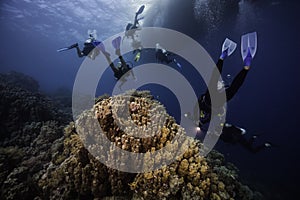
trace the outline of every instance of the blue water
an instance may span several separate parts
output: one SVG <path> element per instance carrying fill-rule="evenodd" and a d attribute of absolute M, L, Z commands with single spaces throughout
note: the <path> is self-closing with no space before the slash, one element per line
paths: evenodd
<path fill-rule="evenodd" d="M 157 0 L 151 1 L 115 1 L 103 0 L 92 3 L 92 1 L 53 1 L 49 2 L 39 1 L 0 1 L 0 8 L 1 43 L 0 58 L 0 72 L 7 72 L 13 70 L 27 74 L 39 81 L 42 91 L 50 92 L 62 87 L 72 89 L 76 74 L 83 60 L 77 57 L 75 50 L 57 54 L 56 49 L 78 42 L 82 46 L 87 34 L 87 29 L 97 29 L 98 39 L 103 40 L 122 31 L 128 22 L 133 20 L 134 13 L 143 2 L 146 6 L 144 26 L 156 26 L 170 28 L 185 33 L 199 42 L 208 52 L 215 61 L 219 58 L 222 41 L 228 37 L 238 42 L 238 50 L 224 63 L 224 75 L 230 74 L 233 78 L 242 67 L 242 63 L 239 51 L 240 39 L 241 35 L 248 32 L 257 31 L 258 35 L 258 50 L 249 73 L 244 84 L 237 94 L 229 103 L 227 120 L 232 123 L 244 128 L 251 134 L 260 133 L 259 142 L 268 140 L 280 146 L 254 155 L 239 147 L 228 145 L 219 142 L 216 148 L 226 155 L 227 159 L 235 164 L 240 170 L 240 174 L 243 181 L 259 190 L 269 199 L 290 199 L 295 195 L 298 186 L 300 163 L 299 159 L 300 153 L 298 127 L 300 110 L 298 105 L 300 92 L 299 65 L 297 61 L 300 54 L 299 10 L 300 5 L 298 1 L 271 0 L 259 1 L 244 1 L 232 0 L 228 1 L 206 0 L 167 0 L 162 2 Z M 156 85 L 148 86 L 141 89 L 152 89 L 155 97 L 166 105 L 168 112 L 178 120 L 180 115 L 178 108 L 178 101 L 174 100 L 174 94 L 167 89 Z M 182 58 L 177 58 L 184 68 L 181 73 L 187 76 L 191 75 L 189 80 L 199 96 L 205 89 L 198 76 L 192 76 L 193 71 Z M 98 94 L 109 93 L 115 82 L 112 71 L 108 68 L 102 81 L 106 82 L 106 87 L 98 88 Z M 145 56 L 139 63 L 145 63 L 154 58 Z M 176 68 L 176 64 L 170 67 Z"/>

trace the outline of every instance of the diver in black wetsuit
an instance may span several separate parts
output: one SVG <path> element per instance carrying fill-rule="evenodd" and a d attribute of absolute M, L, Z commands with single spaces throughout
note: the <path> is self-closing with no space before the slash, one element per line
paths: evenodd
<path fill-rule="evenodd" d="M 156 60 L 159 62 L 168 64 L 172 62 L 173 60 L 168 57 L 171 54 L 163 48 L 161 47 L 159 43 L 157 43 L 156 46 L 155 52 Z"/>
<path fill-rule="evenodd" d="M 119 65 L 117 68 L 112 61 L 110 65 L 110 66 L 114 73 L 115 78 L 119 80 L 120 78 L 121 80 L 121 77 L 129 71 L 130 71 L 131 67 L 128 65 L 122 56 L 120 52 L 120 49 L 117 49 L 116 52 L 117 56 L 118 55 L 120 62 L 119 61 Z M 108 58 L 106 59 L 111 59 L 109 58 Z M 133 73 L 132 74 L 134 77 Z"/>
<path fill-rule="evenodd" d="M 130 75 L 135 79 L 135 77 L 133 71 L 132 72 L 131 68 L 124 59 L 121 54 L 120 48 L 121 42 L 121 38 L 120 36 L 116 38 L 112 41 L 112 44 L 115 49 L 115 52 L 118 57 L 120 61 L 118 66 L 114 66 L 116 65 L 111 61 L 110 54 L 106 52 L 107 53 L 103 53 L 106 59 L 114 73 L 114 75 L 116 79 L 121 81 L 121 85 L 118 87 L 121 87 L 125 82 L 127 77 Z M 128 71 L 130 71 L 131 72 L 127 74 Z M 101 48 L 105 49 L 104 47 Z"/>
<path fill-rule="evenodd" d="M 232 83 L 229 87 L 225 88 L 223 87 L 222 83 L 218 82 L 219 77 L 217 77 L 218 72 L 218 70 L 220 74 L 222 73 L 223 63 L 225 57 L 218 59 L 217 65 L 217 69 L 216 67 L 213 72 L 212 77 L 209 84 L 209 88 L 213 89 L 216 88 L 221 94 L 221 92 L 225 92 L 226 93 L 227 101 L 231 100 L 233 97 L 237 92 L 243 83 L 250 68 L 250 66 L 245 66 L 238 74 L 234 79 Z M 201 95 L 198 101 L 200 109 L 200 122 L 199 127 L 201 128 L 204 124 L 209 123 L 211 115 L 211 102 L 210 95 L 208 90 L 204 93 L 206 94 Z"/>
<path fill-rule="evenodd" d="M 92 34 L 90 34 L 88 39 L 84 42 L 84 46 L 83 50 L 80 50 L 78 43 L 73 44 L 70 48 L 76 48 L 77 53 L 78 57 L 80 57 L 87 56 L 93 60 L 100 54 L 100 50 L 97 48 L 95 48 L 100 42 L 96 40 Z"/>
<path fill-rule="evenodd" d="M 266 148 L 273 146 L 275 146 L 268 142 L 266 142 L 264 143 L 256 146 L 255 147 L 254 142 L 257 137 L 256 135 L 251 136 L 250 140 L 245 137 L 246 131 L 245 129 L 226 123 L 225 123 L 221 134 L 220 137 L 221 140 L 226 143 L 233 144 L 239 144 L 243 146 L 244 148 L 253 153 L 256 153 Z"/>
<path fill-rule="evenodd" d="M 89 38 L 84 42 L 84 46 L 83 50 L 80 49 L 78 45 L 78 43 L 76 43 L 70 46 L 58 49 L 57 51 L 59 52 L 66 51 L 71 49 L 76 48 L 77 53 L 78 57 L 82 57 L 87 56 L 91 59 L 94 60 L 100 53 L 101 50 L 104 53 L 106 53 L 105 50 L 101 49 L 103 45 L 102 45 L 100 41 L 96 40 L 96 38 L 93 34 L 89 34 Z M 97 47 L 99 48 L 96 48 Z"/>
<path fill-rule="evenodd" d="M 209 85 L 210 90 L 216 90 L 210 92 L 215 92 L 220 94 L 224 92 L 226 93 L 227 101 L 231 100 L 236 93 L 242 85 L 245 79 L 250 68 L 251 62 L 255 54 L 255 51 L 251 51 L 249 46 L 246 50 L 244 57 L 243 55 L 244 64 L 243 68 L 234 79 L 232 83 L 229 87 L 225 88 L 223 84 L 224 83 L 220 83 L 218 75 L 222 73 L 223 63 L 224 59 L 233 53 L 236 47 L 236 43 L 228 39 L 226 39 L 223 45 L 222 53 L 216 65 L 218 68 L 214 68 L 211 79 Z M 245 130 L 236 126 L 226 123 L 221 127 L 223 128 L 220 137 L 220 139 L 227 143 L 235 144 L 239 143 L 240 144 L 251 152 L 254 153 L 258 152 L 262 149 L 273 146 L 269 143 L 265 143 L 261 145 L 254 147 L 253 143 L 256 136 L 253 136 L 249 141 L 243 136 L 246 132 Z M 210 122 L 211 118 L 217 116 L 211 116 L 212 109 L 218 111 L 218 116 L 223 116 L 225 111 L 224 105 L 218 105 L 212 108 L 210 96 L 208 88 L 205 93 L 199 97 L 198 102 L 200 110 L 200 114 L 199 127 L 202 132 L 205 128 L 203 127 Z M 256 42 L 254 47 L 251 48 L 256 50 Z M 196 135 L 196 139 L 199 139 L 199 135 Z M 224 46 L 224 45 L 227 40 L 228 44 Z"/>
<path fill-rule="evenodd" d="M 142 14 L 144 10 L 145 6 L 143 4 L 136 13 L 135 16 L 133 24 L 132 23 L 128 23 L 125 29 L 126 30 L 125 35 L 127 38 L 130 37 L 134 40 L 136 29 L 137 31 L 140 27 L 139 21 L 143 19 L 143 17 L 139 18 L 138 19 L 138 15 Z"/>

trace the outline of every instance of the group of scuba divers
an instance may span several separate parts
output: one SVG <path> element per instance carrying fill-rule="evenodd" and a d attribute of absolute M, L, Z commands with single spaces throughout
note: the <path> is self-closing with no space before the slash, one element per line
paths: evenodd
<path fill-rule="evenodd" d="M 223 64 L 224 60 L 228 57 L 235 51 L 237 44 L 231 40 L 227 38 L 225 40 L 222 47 L 222 52 L 216 64 L 217 68 L 214 68 L 208 87 L 210 90 L 214 89 L 221 95 L 225 93 L 227 102 L 231 100 L 237 92 L 243 83 L 248 73 L 257 48 L 257 36 L 256 32 L 246 34 L 241 37 L 241 50 L 244 66 L 242 69 L 233 80 L 230 86 L 225 87 L 218 76 L 218 75 L 222 74 Z M 87 56 L 93 60 L 102 52 L 114 73 L 115 78 L 118 80 L 124 81 L 124 75 L 131 74 L 135 78 L 130 66 L 127 63 L 122 56 L 120 50 L 120 46 L 122 38 L 119 36 L 112 41 L 112 44 L 115 49 L 115 52 L 120 61 L 118 67 L 111 61 L 110 54 L 105 50 L 105 46 L 96 38 L 94 33 L 89 33 L 89 38 L 85 41 L 83 50 L 80 49 L 77 43 L 67 47 L 56 50 L 59 52 L 75 48 L 79 57 Z M 264 149 L 277 146 L 269 142 L 266 142 L 259 145 L 255 145 L 254 142 L 259 135 L 252 135 L 250 138 L 246 137 L 246 130 L 244 129 L 226 122 L 227 123 L 222 124 L 222 130 L 220 138 L 223 142 L 231 144 L 240 144 L 246 149 L 253 153 L 256 153 Z M 198 102 L 200 112 L 200 116 L 197 134 L 195 138 L 199 140 L 206 130 L 207 125 L 209 124 L 212 116 L 212 110 L 217 110 L 226 112 L 222 104 L 217 108 L 212 106 L 208 88 L 205 93 L 199 97 Z M 134 59 L 136 62 L 140 59 L 142 47 L 141 42 L 134 39 L 135 31 L 140 29 L 139 21 L 144 17 L 138 18 L 138 17 L 144 10 L 145 6 L 144 5 L 139 8 L 135 15 L 134 23 L 127 23 L 125 35 L 133 40 L 132 45 L 135 50 L 136 55 Z M 173 58 L 171 58 L 172 54 L 162 47 L 157 42 L 155 52 L 156 59 L 158 62 L 167 64 L 174 62 L 177 66 L 181 68 L 181 65 Z"/>

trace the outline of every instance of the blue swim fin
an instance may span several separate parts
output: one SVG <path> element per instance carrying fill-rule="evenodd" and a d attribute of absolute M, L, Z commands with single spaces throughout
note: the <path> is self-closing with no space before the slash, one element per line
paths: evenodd
<path fill-rule="evenodd" d="M 118 37 L 113 40 L 112 39 L 112 44 L 115 49 L 118 50 L 116 49 L 120 49 L 121 40 L 122 40 L 121 36 L 118 36 Z"/>
<path fill-rule="evenodd" d="M 103 43 L 99 41 L 95 41 L 94 40 L 93 45 L 97 48 L 106 56 L 110 56 L 111 55 L 107 52 L 106 51 L 105 47 Z"/>
<path fill-rule="evenodd" d="M 223 51 L 227 50 L 227 56 L 230 56 L 235 50 L 237 46 L 237 44 L 231 40 L 227 38 L 226 38 L 223 44 L 222 48 L 222 52 L 225 52 Z"/>
<path fill-rule="evenodd" d="M 106 51 L 105 48 L 104 44 L 102 42 L 98 41 L 94 41 L 93 44 L 93 45 L 99 49 L 100 51 L 105 52 Z"/>
<path fill-rule="evenodd" d="M 241 39 L 241 53 L 244 61 L 247 56 L 249 52 L 252 58 L 253 59 L 256 53 L 257 49 L 257 33 L 255 32 L 251 33 L 249 33 L 242 36 Z"/>
<path fill-rule="evenodd" d="M 142 13 L 144 11 L 145 5 L 142 5 L 136 13 L 138 15 Z"/>

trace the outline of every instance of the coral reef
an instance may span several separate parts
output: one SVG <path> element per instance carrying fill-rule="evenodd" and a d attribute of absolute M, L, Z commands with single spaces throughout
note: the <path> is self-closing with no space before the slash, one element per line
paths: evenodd
<path fill-rule="evenodd" d="M 63 129 L 67 123 L 71 120 L 70 114 L 64 113 L 57 109 L 47 97 L 37 92 L 38 85 L 36 81 L 31 78 L 21 74 L 13 72 L 7 75 L 0 74 L 0 129 L 1 133 L 0 140 L 0 184 L 1 186 L 0 199 L 33 199 L 40 193 L 40 189 L 37 183 L 40 177 L 44 172 L 43 170 L 50 164 L 51 156 L 63 148 Z"/>
<path fill-rule="evenodd" d="M 44 172 L 46 166 L 50 164 L 51 159 L 51 155 L 55 155 L 55 153 L 62 149 L 63 146 L 59 144 L 63 141 L 61 138 L 63 134 L 62 130 L 63 126 L 61 126 L 55 121 L 48 121 L 43 123 L 39 122 L 35 122 L 25 126 L 20 137 L 12 138 L 7 145 L 0 148 L 0 182 L 2 190 L 1 191 L 1 199 L 32 199 L 40 193 L 40 189 L 37 183 L 40 177 Z M 22 145 L 22 138 L 26 139 Z"/>
<path fill-rule="evenodd" d="M 44 122 L 53 120 L 57 121 L 61 124 L 66 124 L 71 121 L 71 115 L 64 112 L 56 108 L 54 104 L 45 96 L 39 93 L 34 93 L 24 89 L 0 81 L 0 122 L 1 120 L 0 128 L 1 132 L 0 141 L 1 146 L 13 145 L 24 145 L 23 140 L 27 141 L 29 137 L 35 137 L 35 135 L 30 134 L 29 136 L 26 132 L 26 130 L 32 131 L 30 126 L 31 123 L 36 122 Z M 22 142 L 16 144 L 15 141 L 18 140 Z M 35 130 L 34 123 L 32 129 Z M 22 129 L 26 129 L 24 134 Z M 25 145 L 29 145 L 26 142 Z"/>
<path fill-rule="evenodd" d="M 82 198 L 80 197 L 101 198 L 107 196 L 120 196 L 130 199 L 211 199 L 215 200 L 228 199 L 254 199 L 255 195 L 253 192 L 239 182 L 236 170 L 232 165 L 225 166 L 224 157 L 215 151 L 211 152 L 207 158 L 201 157 L 199 153 L 201 147 L 200 143 L 192 139 L 189 147 L 185 153 L 177 158 L 174 162 L 159 169 L 144 173 L 137 174 L 122 172 L 107 167 L 98 160 L 94 153 L 98 151 L 103 152 L 101 140 L 102 138 L 95 135 L 85 126 L 98 130 L 92 122 L 92 118 L 96 118 L 100 125 L 103 132 L 108 139 L 121 149 L 132 152 L 148 153 L 158 150 L 165 146 L 178 132 L 182 131 L 181 127 L 177 125 L 172 117 L 166 116 L 166 120 L 163 126 L 158 128 L 159 132 L 156 136 L 149 138 L 137 138 L 129 134 L 134 128 L 128 128 L 127 124 L 120 118 L 116 120 L 113 118 L 114 113 L 121 113 L 125 110 L 130 113 L 128 116 L 137 126 L 141 127 L 147 124 L 154 129 L 155 123 L 151 125 L 151 122 L 157 122 L 161 120 L 153 119 L 149 113 L 158 111 L 164 116 L 160 104 L 146 97 L 148 93 L 138 93 L 132 96 L 126 94 L 114 97 L 104 98 L 96 103 L 93 110 L 86 112 L 78 119 L 76 129 L 74 124 L 70 124 L 66 130 L 65 137 L 63 158 L 60 161 L 52 160 L 53 165 L 49 166 L 47 171 L 39 182 L 40 187 L 43 188 L 43 193 L 49 195 L 50 199 L 54 199 L 60 196 L 64 198 Z M 113 162 L 117 162 L 125 164 L 125 160 L 121 155 L 114 152 L 115 149 L 109 149 L 111 151 L 97 156 L 102 156 Z M 152 160 L 143 160 L 135 165 L 150 165 L 158 161 L 160 162 L 164 159 L 159 158 Z M 125 125 L 123 131 L 118 125 Z"/>
<path fill-rule="evenodd" d="M 39 83 L 31 77 L 15 71 L 12 71 L 6 74 L 0 74 L 0 83 L 4 83 L 5 85 L 9 85 L 9 86 L 21 88 L 30 92 L 38 92 L 39 88 Z"/>
<path fill-rule="evenodd" d="M 172 117 L 167 114 L 164 108 L 159 102 L 155 101 L 149 92 L 131 92 L 112 97 L 106 96 L 96 99 L 94 108 L 84 111 L 79 117 L 76 124 L 70 120 L 69 115 L 60 111 L 44 96 L 0 81 L 0 90 L 1 96 L 0 105 L 1 133 L 0 144 L 0 169 L 1 199 L 161 199 L 211 199 L 215 200 L 224 199 L 260 199 L 259 194 L 250 190 L 247 186 L 240 183 L 237 173 L 237 169 L 232 165 L 225 162 L 224 157 L 219 153 L 213 150 L 206 158 L 199 156 L 201 144 L 193 139 L 180 137 L 185 134 L 183 128 L 178 125 Z M 116 153 L 117 148 L 130 152 L 146 154 L 144 159 L 135 161 L 134 165 L 149 169 L 159 163 L 164 164 L 161 168 L 143 173 L 129 173 L 110 168 L 105 164 L 113 164 L 118 167 L 124 166 L 132 157 Z M 105 151 L 104 139 L 117 146 Z M 152 152 L 159 152 L 162 148 L 166 150 L 151 157 Z M 189 146 L 179 145 L 185 143 L 187 139 Z M 183 149 L 185 150 L 184 154 L 177 153 Z M 107 163 L 100 162 L 102 157 Z M 139 134 L 147 136 L 139 138 Z M 169 146 L 174 139 L 173 146 Z"/>

